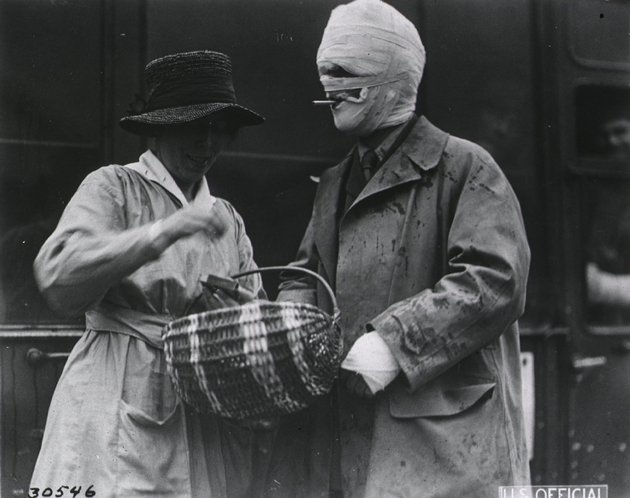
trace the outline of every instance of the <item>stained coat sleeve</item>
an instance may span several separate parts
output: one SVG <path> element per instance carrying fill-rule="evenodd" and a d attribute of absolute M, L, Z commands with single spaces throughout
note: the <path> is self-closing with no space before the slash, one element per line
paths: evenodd
<path fill-rule="evenodd" d="M 90 309 L 100 301 L 109 288 L 151 260 L 160 256 L 149 235 L 149 225 L 127 230 L 122 189 L 116 187 L 116 175 L 110 170 L 101 169 L 88 176 L 81 185 L 64 211 L 56 229 L 42 247 L 34 263 L 34 273 L 38 286 L 52 309 L 60 314 L 68 316 L 78 315 Z"/>
<path fill-rule="evenodd" d="M 523 313 L 530 255 L 518 202 L 509 184 L 490 156 L 485 151 L 473 149 L 453 172 L 462 178 L 463 186 L 443 214 L 451 220 L 448 230 L 447 245 L 447 272 L 433 287 L 392 305 L 372 320 L 368 327 L 376 330 L 389 346 L 406 376 L 412 390 L 417 388 L 499 337 Z"/>
<path fill-rule="evenodd" d="M 281 274 L 281 278 L 280 291 L 276 301 L 290 301 L 301 302 L 314 305 L 317 305 L 317 296 L 316 285 L 312 278 L 303 275 L 296 272 L 286 271 Z M 311 218 L 300 245 L 296 259 L 290 266 L 295 266 L 318 272 L 318 260 L 317 251 L 314 238 L 314 229 L 313 218 Z"/>

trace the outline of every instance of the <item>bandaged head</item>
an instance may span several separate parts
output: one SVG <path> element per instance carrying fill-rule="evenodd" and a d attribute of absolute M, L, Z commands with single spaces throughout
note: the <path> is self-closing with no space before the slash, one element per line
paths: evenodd
<path fill-rule="evenodd" d="M 425 62 L 425 52 L 417 30 L 411 22 L 391 6 L 379 0 L 356 0 L 348 4 L 339 6 L 333 10 L 322 39 L 317 56 L 318 69 L 324 89 L 330 96 L 339 98 L 339 93 L 362 88 L 359 94 L 349 98 L 343 97 L 332 108 L 335 124 L 339 130 L 357 136 L 366 136 L 378 129 L 397 125 L 408 120 L 415 110 L 418 86 L 420 82 Z M 341 70 L 353 77 L 339 77 Z"/>

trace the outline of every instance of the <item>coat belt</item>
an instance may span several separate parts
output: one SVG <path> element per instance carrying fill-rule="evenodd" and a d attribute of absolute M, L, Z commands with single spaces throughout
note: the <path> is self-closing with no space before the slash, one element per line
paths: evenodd
<path fill-rule="evenodd" d="M 150 314 L 110 304 L 101 303 L 96 309 L 86 312 L 86 328 L 90 330 L 105 332 L 111 332 L 125 334 L 142 340 L 150 345 L 159 349 L 163 348 L 162 332 L 164 328 L 174 318 L 164 315 Z"/>

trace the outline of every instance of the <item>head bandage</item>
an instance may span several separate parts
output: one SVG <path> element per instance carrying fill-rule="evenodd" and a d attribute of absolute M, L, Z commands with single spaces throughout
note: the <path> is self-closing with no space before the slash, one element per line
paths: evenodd
<path fill-rule="evenodd" d="M 415 110 L 418 86 L 420 82 L 425 62 L 425 51 L 417 31 L 413 24 L 395 9 L 380 0 L 356 0 L 348 4 L 337 7 L 332 12 L 317 54 L 317 62 L 321 81 L 326 92 L 361 88 L 384 87 L 389 95 L 386 108 L 378 109 L 379 121 L 376 126 L 380 128 L 401 123 L 407 120 Z M 327 74 L 331 67 L 340 67 L 357 77 L 339 78 Z"/>

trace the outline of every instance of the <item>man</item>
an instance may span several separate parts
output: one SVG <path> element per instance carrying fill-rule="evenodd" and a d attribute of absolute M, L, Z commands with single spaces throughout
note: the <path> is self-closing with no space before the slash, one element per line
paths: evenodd
<path fill-rule="evenodd" d="M 528 484 L 529 473 L 524 440 L 517 319 L 523 313 L 529 256 L 519 205 L 504 175 L 486 151 L 470 142 L 449 136 L 413 112 L 425 60 L 424 48 L 415 27 L 392 7 L 378 0 L 358 0 L 333 10 L 317 54 L 318 69 L 338 130 L 357 138 L 357 144 L 337 167 L 325 171 L 320 180 L 312 217 L 294 264 L 318 271 L 334 286 L 341 312 L 340 324 L 347 352 L 333 400 L 337 432 L 330 459 L 330 490 L 345 497 L 495 497 L 499 485 Z M 329 300 L 313 282 L 285 274 L 279 299 L 308 302 L 330 310 Z M 377 159 L 369 169 L 370 156 Z"/>

